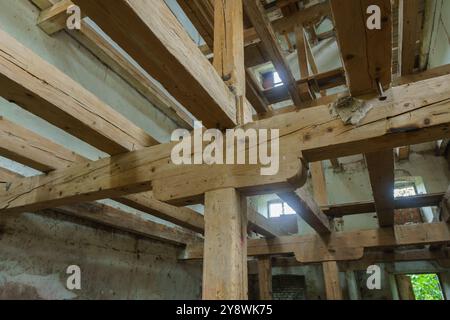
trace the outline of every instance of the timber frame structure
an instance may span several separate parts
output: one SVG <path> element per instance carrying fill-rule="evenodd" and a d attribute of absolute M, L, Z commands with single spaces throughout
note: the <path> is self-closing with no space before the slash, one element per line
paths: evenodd
<path fill-rule="evenodd" d="M 203 299 L 247 299 L 248 267 L 256 258 L 265 298 L 270 298 L 267 278 L 273 264 L 287 262 L 295 265 L 318 263 L 323 264 L 327 299 L 341 299 L 337 267 L 341 264 L 360 261 L 435 260 L 450 265 L 449 194 L 445 192 L 394 200 L 394 149 L 406 152 L 409 145 L 450 138 L 450 65 L 425 71 L 417 65 L 418 0 L 361 0 L 299 1 L 277 0 L 265 5 L 261 0 L 177 0 L 206 43 L 200 47 L 192 40 L 163 0 L 88 0 L 31 0 L 41 11 L 37 25 L 50 35 L 66 28 L 67 8 L 75 5 L 162 86 L 170 95 L 162 91 L 97 32 L 84 17 L 80 30 L 67 31 L 182 128 L 193 129 L 193 120 L 200 120 L 206 128 L 280 129 L 280 171 L 275 176 L 261 176 L 259 165 L 174 165 L 170 159 L 173 143 L 161 143 L 5 32 L 0 29 L 0 96 L 108 154 L 108 158 L 92 161 L 5 119 L 0 119 L 0 155 L 42 172 L 39 176 L 23 177 L 4 169 L 0 170 L 0 215 L 25 212 L 57 212 L 75 216 L 184 247 L 180 260 L 203 259 Z M 365 154 L 374 198 L 372 202 L 329 205 L 321 161 L 330 160 L 338 166 L 339 157 Z M 313 235 L 287 235 L 280 227 L 257 213 L 247 200 L 247 196 L 274 193 L 286 202 L 317 232 Z M 344 67 L 319 74 L 311 52 L 311 42 L 336 36 Z M 419 207 L 440 206 L 443 213 L 439 222 L 402 226 L 394 226 L 394 209 Z M 335 232 L 333 218 L 367 212 L 377 212 L 379 229 Z M 334 101 L 348 95 L 363 100 L 371 108 L 359 122 L 347 124 L 334 109 Z M 253 66 L 272 61 L 283 83 L 280 87 L 262 89 L 250 71 Z M 295 34 L 296 44 L 287 44 L 297 48 L 301 79 L 295 79 L 279 42 L 279 35 Z M 137 216 L 94 201 L 111 199 L 177 225 L 173 227 L 143 220 Z M 365 9 L 370 3 L 381 7 L 381 30 L 367 30 Z M 325 17 L 334 21 L 334 29 L 326 34 L 316 34 L 313 27 Z M 312 175 L 314 196 L 303 189 L 309 169 Z M 345 85 L 347 92 L 326 96 L 326 89 Z M 292 99 L 292 106 L 276 109 L 270 105 Z M 185 206 L 204 203 L 204 215 Z M 394 23 L 394 11 L 401 11 L 401 22 Z M 283 14 L 274 20 L 270 13 L 275 10 Z M 250 229 L 260 237 L 249 237 Z"/>

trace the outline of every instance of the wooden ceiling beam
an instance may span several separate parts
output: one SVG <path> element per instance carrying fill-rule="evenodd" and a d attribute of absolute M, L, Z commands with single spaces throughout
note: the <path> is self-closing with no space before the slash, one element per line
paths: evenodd
<path fill-rule="evenodd" d="M 354 96 L 369 94 L 373 94 L 378 92 L 378 82 L 385 90 L 391 86 L 392 35 L 391 6 L 390 0 L 376 0 L 372 1 L 366 0 L 349 1 L 345 0 L 330 0 L 341 55 L 347 78 L 347 83 L 350 93 Z M 377 5 L 381 10 L 381 29 L 369 30 L 366 23 L 369 16 L 366 12 L 369 5 Z"/>
<path fill-rule="evenodd" d="M 193 126 L 194 119 L 169 95 L 150 77 L 133 63 L 109 41 L 87 22 L 84 18 L 81 22 L 81 29 L 76 31 L 67 30 L 68 34 L 73 37 L 134 88 L 159 110 L 176 123 L 179 127 L 191 129 Z M 63 0 L 54 5 L 46 10 L 42 11 L 38 19 L 38 26 L 50 35 L 66 28 L 67 10 L 73 3 L 69 0 Z M 141 111 L 146 114 L 146 109 Z"/>
<path fill-rule="evenodd" d="M 121 47 L 149 74 L 162 84 L 166 90 L 207 127 L 229 128 L 236 126 L 236 102 L 233 95 L 209 62 L 164 2 L 155 0 L 147 1 L 133 1 L 117 0 L 112 7 L 109 0 L 90 1 L 86 0 L 73 0 L 93 21 Z M 124 25 L 122 21 L 130 22 Z M 110 10 L 103 10 L 106 6 Z M 133 33 L 133 37 L 128 36 Z"/>
<path fill-rule="evenodd" d="M 7 120 L 0 118 L 0 139 L 5 142 L 0 149 L 0 155 L 9 159 L 25 165 L 40 171 L 48 172 L 69 167 L 74 164 L 87 163 L 87 159 L 37 134 Z M 114 200 L 157 217 L 192 230 L 198 232 L 203 232 L 204 224 L 202 215 L 188 208 L 176 207 L 170 205 L 156 200 L 150 192 L 140 194 L 125 196 Z"/>
<path fill-rule="evenodd" d="M 359 260 L 363 258 L 365 250 L 370 250 L 412 246 L 432 244 L 446 244 L 450 243 L 450 225 L 441 221 L 440 223 L 428 223 L 412 225 L 405 225 L 383 228 L 342 232 L 334 232 L 326 237 L 317 234 L 305 235 L 286 236 L 270 239 L 252 239 L 248 240 L 247 255 L 257 257 L 271 255 L 279 255 L 294 254 L 297 261 L 304 264 L 331 261 L 344 261 Z M 200 243 L 196 244 L 189 244 L 179 258 L 182 260 L 189 260 L 202 259 L 203 255 L 203 245 Z"/>
<path fill-rule="evenodd" d="M 285 193 L 278 193 L 277 195 L 293 209 L 299 216 L 319 234 L 329 234 L 331 230 L 330 224 L 327 216 L 324 215 L 319 206 L 309 194 L 303 189 L 300 189 L 295 192 Z"/>
<path fill-rule="evenodd" d="M 161 241 L 171 243 L 177 245 L 183 245 L 195 241 L 201 241 L 202 239 L 194 233 L 178 228 L 163 225 L 143 218 L 138 215 L 116 209 L 116 208 L 98 203 L 82 203 L 76 205 L 44 210 L 36 213 L 47 214 L 51 214 L 58 213 L 72 216 L 104 225 L 123 231 Z M 9 183 L 14 180 L 23 177 L 18 174 L 0 167 L 0 184 Z"/>
<path fill-rule="evenodd" d="M 375 202 L 371 201 L 365 201 L 361 202 L 323 206 L 321 207 L 324 214 L 330 217 L 342 217 L 342 216 L 376 212 Z M 394 203 L 394 209 L 404 209 L 417 208 L 438 206 L 443 198 L 445 193 L 438 193 L 418 195 L 409 197 L 403 197 L 395 198 Z"/>
<path fill-rule="evenodd" d="M 244 2 L 245 11 L 260 38 L 262 43 L 274 66 L 283 82 L 286 86 L 295 105 L 301 106 L 303 101 L 300 97 L 296 83 L 288 64 L 280 48 L 274 31 L 270 22 L 265 14 L 263 6 L 259 0 L 249 0 Z"/>
<path fill-rule="evenodd" d="M 137 147 L 155 146 L 158 142 L 141 129 L 104 103 L 76 82 L 48 63 L 0 29 L 0 95 L 7 100 L 14 103 L 78 138 L 107 153 L 115 154 L 133 150 Z"/>
<path fill-rule="evenodd" d="M 251 194 L 293 191 L 300 187 L 304 181 L 304 168 L 298 159 L 302 157 L 309 162 L 356 154 L 382 151 L 405 145 L 405 140 L 412 144 L 442 139 L 450 136 L 450 116 L 448 112 L 450 97 L 449 75 L 392 89 L 388 94 L 388 99 L 384 102 L 377 99 L 366 102 L 373 104 L 373 108 L 357 126 L 346 125 L 336 114 L 331 114 L 327 105 L 284 114 L 268 119 L 257 121 L 244 126 L 244 130 L 254 128 L 279 129 L 280 141 L 280 161 L 278 174 L 273 176 L 261 176 L 260 166 L 219 166 L 199 165 L 194 169 L 188 165 L 174 165 L 170 160 L 173 144 L 158 145 L 122 155 L 78 165 L 51 173 L 46 176 L 35 177 L 16 182 L 8 191 L 0 195 L 0 212 L 32 209 L 38 207 L 59 206 L 63 203 L 89 199 L 93 200 L 141 192 L 152 189 L 157 199 L 172 202 L 199 201 L 204 192 L 219 187 L 233 187 Z"/>

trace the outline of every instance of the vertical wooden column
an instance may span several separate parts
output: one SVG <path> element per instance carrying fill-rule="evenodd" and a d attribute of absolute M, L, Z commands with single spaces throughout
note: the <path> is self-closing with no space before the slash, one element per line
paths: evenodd
<path fill-rule="evenodd" d="M 340 285 L 339 274 L 339 270 L 336 261 L 328 261 L 322 263 L 324 277 L 326 296 L 327 300 L 342 300 L 342 290 Z"/>
<path fill-rule="evenodd" d="M 259 294 L 260 300 L 272 300 L 272 265 L 270 256 L 265 256 L 267 257 L 262 257 L 258 259 L 258 276 L 259 290 Z"/>
<path fill-rule="evenodd" d="M 400 300 L 399 294 L 399 290 L 397 284 L 396 278 L 394 274 L 390 273 L 388 274 L 388 278 L 391 294 L 392 300 Z"/>
<path fill-rule="evenodd" d="M 352 270 L 350 270 L 345 272 L 347 285 L 350 300 L 360 300 L 361 296 L 357 281 L 356 280 L 355 272 Z"/>
<path fill-rule="evenodd" d="M 415 300 L 415 296 L 412 285 L 411 278 L 406 275 L 396 275 L 396 280 L 400 299 L 403 300 Z"/>
<path fill-rule="evenodd" d="M 236 107 L 237 123 L 241 125 L 246 123 L 252 121 L 252 113 L 250 104 L 246 102 L 246 77 L 244 57 L 244 39 L 243 16 L 243 5 L 242 0 L 216 0 L 214 3 L 214 58 L 213 63 L 214 67 L 236 97 Z"/>
<path fill-rule="evenodd" d="M 443 272 L 438 274 L 444 297 L 445 300 L 450 300 L 450 272 Z"/>
<path fill-rule="evenodd" d="M 326 182 L 322 164 L 321 160 L 318 162 L 314 162 L 309 164 L 311 173 L 312 181 L 313 186 L 314 198 L 318 204 L 323 206 L 328 204 L 328 198 L 326 188 Z"/>
<path fill-rule="evenodd" d="M 247 228 L 246 211 L 244 205 L 245 201 L 242 200 L 240 194 L 233 188 L 210 191 L 205 194 L 205 235 L 203 269 L 203 299 L 212 300 L 229 300 L 233 299 L 240 300 L 248 298 L 247 252 Z"/>
<path fill-rule="evenodd" d="M 394 226 L 394 210 L 395 206 L 394 199 L 394 183 L 395 179 L 394 170 L 394 158 L 392 149 L 389 149 L 378 152 L 366 153 L 365 156 L 369 172 L 370 180 L 378 218 L 379 226 L 382 227 Z"/>

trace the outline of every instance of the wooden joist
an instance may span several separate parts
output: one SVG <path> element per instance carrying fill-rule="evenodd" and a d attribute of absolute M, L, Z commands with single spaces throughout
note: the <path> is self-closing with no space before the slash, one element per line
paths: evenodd
<path fill-rule="evenodd" d="M 195 241 L 201 241 L 202 239 L 193 233 L 182 229 L 166 226 L 143 218 L 138 215 L 116 209 L 112 207 L 98 203 L 82 203 L 71 206 L 67 206 L 53 209 L 48 209 L 38 212 L 43 214 L 52 213 L 60 213 L 91 221 L 112 227 L 116 229 L 132 233 L 138 235 L 178 245 L 183 245 Z M 12 181 L 21 177 L 20 175 L 0 167 L 0 184 L 10 183 Z"/>
<path fill-rule="evenodd" d="M 16 104 L 82 140 L 103 151 L 112 154 L 122 153 L 141 147 L 156 145 L 157 141 L 150 136 L 146 132 L 135 125 L 101 101 L 95 96 L 56 68 L 45 61 L 0 29 L 0 95 L 7 100 Z"/>
<path fill-rule="evenodd" d="M 305 109 L 254 122 L 244 126 L 244 130 L 254 128 L 279 129 L 280 141 L 280 161 L 278 174 L 273 176 L 261 176 L 260 165 L 221 165 L 217 166 L 199 165 L 194 168 L 188 165 L 175 165 L 169 160 L 174 143 L 155 146 L 114 157 L 72 166 L 68 169 L 56 171 L 44 176 L 20 180 L 13 184 L 8 191 L 0 195 L 0 212 L 20 210 L 37 207 L 59 206 L 67 201 L 92 200 L 121 196 L 153 189 L 156 199 L 173 202 L 199 201 L 205 191 L 222 187 L 233 187 L 250 194 L 293 191 L 302 185 L 305 179 L 304 168 L 298 159 L 303 157 L 309 162 L 356 154 L 381 151 L 405 145 L 405 140 L 412 144 L 441 139 L 450 136 L 450 115 L 448 111 L 450 100 L 449 76 L 445 76 L 391 89 L 385 102 L 376 100 L 367 101 L 375 106 L 357 126 L 345 125 L 338 115 L 330 114 L 328 106 Z"/>
<path fill-rule="evenodd" d="M 394 199 L 394 158 L 392 149 L 388 149 L 384 151 L 371 153 L 366 153 L 365 156 L 370 178 L 372 189 L 378 220 L 380 227 L 392 226 L 394 223 L 394 210 L 395 206 Z"/>
<path fill-rule="evenodd" d="M 265 48 L 274 66 L 283 82 L 287 87 L 291 97 L 295 105 L 301 106 L 303 101 L 300 97 L 296 83 L 288 64 L 280 47 L 274 31 L 270 22 L 265 14 L 263 6 L 259 0 L 249 0 L 244 2 L 245 12 L 251 21 Z"/>
<path fill-rule="evenodd" d="M 340 47 L 341 55 L 347 77 L 347 84 L 351 94 L 355 96 L 359 95 L 377 93 L 377 81 L 381 84 L 384 89 L 390 88 L 391 80 L 392 39 L 391 0 L 358 0 L 354 1 L 340 0 L 330 0 L 331 5 L 339 47 Z M 366 13 L 367 9 L 371 5 L 377 5 L 381 10 L 381 29 L 369 30 L 366 22 L 370 15 Z"/>
<path fill-rule="evenodd" d="M 284 201 L 307 223 L 319 234 L 326 234 L 331 232 L 329 221 L 327 216 L 325 216 L 318 205 L 306 191 L 302 189 L 300 189 L 295 192 L 283 193 L 278 193 L 278 196 Z"/>
<path fill-rule="evenodd" d="M 86 163 L 87 159 L 31 131 L 13 123 L 5 119 L 0 119 L 0 137 L 2 142 L 4 142 L 0 148 L 0 155 L 7 158 L 41 171 L 48 172 L 58 169 L 63 169 L 68 167 L 73 164 Z M 204 228 L 204 223 L 202 215 L 188 208 L 179 207 L 175 207 L 157 200 L 153 196 L 150 191 L 146 193 L 131 195 L 115 200 L 129 206 L 197 232 L 203 232 Z"/>
<path fill-rule="evenodd" d="M 354 203 L 340 204 L 325 206 L 321 207 L 324 214 L 330 217 L 341 217 L 347 215 L 354 215 L 359 214 L 376 212 L 375 202 L 371 201 L 363 201 Z M 420 208 L 427 207 L 438 206 L 443 198 L 444 194 L 442 191 L 441 193 L 426 194 L 407 197 L 401 197 L 395 198 L 394 203 L 394 209 L 399 209 Z"/>
<path fill-rule="evenodd" d="M 247 205 L 247 217 L 249 229 L 250 229 L 258 233 L 267 237 L 274 237 L 288 234 L 283 230 L 282 230 L 271 220 L 266 218 L 255 210 L 251 204 Z"/>
<path fill-rule="evenodd" d="M 145 70 L 165 87 L 165 89 L 207 127 L 216 127 L 227 128 L 236 126 L 236 102 L 233 95 L 205 57 L 164 2 L 158 0 L 140 1 L 133 1 L 117 0 L 112 7 L 109 0 L 90 1 L 86 0 L 75 0 L 74 3 L 80 6 L 82 11 L 93 20 L 107 34 L 120 46 Z M 110 10 L 103 10 L 106 6 Z M 123 24 L 123 20 L 130 23 Z M 133 37 L 128 36 L 133 33 Z"/>
<path fill-rule="evenodd" d="M 104 63 L 133 87 L 158 109 L 171 119 L 179 126 L 183 128 L 192 128 L 194 120 L 176 101 L 157 85 L 155 81 L 136 66 L 126 57 L 109 41 L 93 27 L 84 18 L 81 22 L 81 29 L 73 31 L 68 30 L 69 34 L 82 44 Z M 67 10 L 73 3 L 69 0 L 64 0 L 41 12 L 40 16 L 38 20 L 38 25 L 46 32 L 50 34 L 66 28 Z M 141 110 L 144 114 L 147 110 Z"/>
<path fill-rule="evenodd" d="M 318 263 L 328 261 L 341 261 L 358 260 L 363 258 L 365 249 L 371 250 L 430 244 L 446 244 L 450 243 L 450 226 L 446 223 L 440 222 L 440 223 L 405 225 L 390 227 L 367 230 L 362 230 L 343 232 L 334 232 L 325 237 L 321 235 L 286 236 L 270 239 L 252 239 L 248 240 L 248 256 L 261 256 L 274 255 L 295 254 L 296 260 L 302 263 Z M 179 258 L 183 260 L 202 259 L 203 253 L 203 244 L 187 245 L 185 252 Z"/>

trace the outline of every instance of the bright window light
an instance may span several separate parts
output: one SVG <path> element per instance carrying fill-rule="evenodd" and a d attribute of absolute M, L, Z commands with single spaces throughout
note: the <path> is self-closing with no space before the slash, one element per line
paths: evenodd
<path fill-rule="evenodd" d="M 274 85 L 275 87 L 282 86 L 283 84 L 283 83 L 278 73 L 279 72 L 274 72 L 273 75 L 274 81 Z"/>

